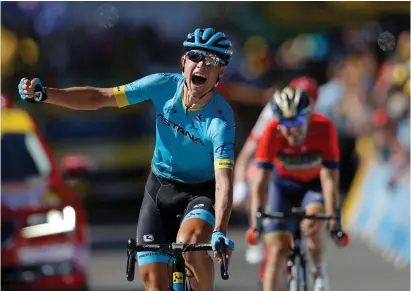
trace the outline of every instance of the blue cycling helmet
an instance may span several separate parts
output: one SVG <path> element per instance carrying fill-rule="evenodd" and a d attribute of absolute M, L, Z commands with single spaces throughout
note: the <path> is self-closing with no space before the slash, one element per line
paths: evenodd
<path fill-rule="evenodd" d="M 297 127 L 301 126 L 305 124 L 311 112 L 310 102 L 310 98 L 308 94 L 300 89 L 292 86 L 288 86 L 280 91 L 276 91 L 273 96 L 271 102 L 272 109 L 275 115 L 278 119 L 280 124 L 288 128 L 293 127 Z"/>
<path fill-rule="evenodd" d="M 188 33 L 186 41 L 183 42 L 184 52 L 185 53 L 192 50 L 201 50 L 210 52 L 216 54 L 224 63 L 224 65 L 228 65 L 231 60 L 232 54 L 232 45 L 231 43 L 222 32 L 218 32 L 212 28 L 202 29 L 198 28 L 192 33 Z"/>

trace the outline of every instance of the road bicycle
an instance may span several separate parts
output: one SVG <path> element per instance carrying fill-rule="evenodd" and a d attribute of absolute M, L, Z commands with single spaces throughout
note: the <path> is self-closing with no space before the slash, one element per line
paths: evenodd
<path fill-rule="evenodd" d="M 289 212 L 281 212 L 265 213 L 261 211 L 257 211 L 257 225 L 262 225 L 263 219 L 271 219 L 292 220 L 296 221 L 298 225 L 293 233 L 293 243 L 290 247 L 291 252 L 288 258 L 287 265 L 287 271 L 286 290 L 293 291 L 308 291 L 307 276 L 307 263 L 305 251 L 304 237 L 303 237 L 300 226 L 301 221 L 305 219 L 324 220 L 336 219 L 338 221 L 336 230 L 331 231 L 331 235 L 342 241 L 342 245 L 347 245 L 349 242 L 349 238 L 347 234 L 341 230 L 340 221 L 340 215 L 315 214 L 311 215 L 306 214 L 304 208 L 294 208 Z M 248 238 L 248 242 L 256 241 L 255 237 L 259 236 L 260 234 L 258 230 L 254 230 L 254 238 Z M 262 271 L 260 277 L 260 287 L 262 287 Z"/>

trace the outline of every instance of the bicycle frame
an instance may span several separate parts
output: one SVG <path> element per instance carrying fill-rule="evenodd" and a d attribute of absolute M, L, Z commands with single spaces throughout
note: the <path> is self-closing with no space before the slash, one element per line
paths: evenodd
<path fill-rule="evenodd" d="M 289 261 L 288 268 L 289 274 L 291 274 L 296 286 L 295 290 L 303 291 L 307 291 L 307 283 L 306 260 L 305 253 L 303 250 L 303 238 L 300 227 L 297 227 L 293 235 L 293 243 L 292 252 L 290 256 Z M 296 258 L 300 259 L 296 265 Z M 290 291 L 292 286 L 288 286 Z M 287 284 L 291 284 L 290 280 Z"/>
<path fill-rule="evenodd" d="M 337 219 L 337 230 L 333 230 L 331 233 L 337 237 L 335 238 L 342 239 L 347 238 L 347 236 L 341 229 L 340 218 L 339 214 L 335 215 L 319 214 L 307 215 L 304 209 L 300 208 L 295 208 L 289 213 L 278 212 L 267 214 L 269 213 L 263 213 L 260 208 L 257 212 L 257 220 L 262 226 L 262 219 L 266 218 L 271 219 L 289 219 L 297 221 L 297 227 L 293 234 L 293 245 L 291 254 L 288 261 L 288 270 L 296 284 L 295 289 L 291 287 L 292 280 L 286 283 L 290 285 L 287 290 L 294 291 L 307 291 L 308 286 L 307 285 L 306 258 L 302 248 L 303 237 L 301 231 L 300 224 L 303 219 L 326 220 L 333 219 Z M 259 232 L 257 232 L 258 236 Z"/>
<path fill-rule="evenodd" d="M 181 253 L 177 253 L 175 256 L 175 259 L 173 263 L 172 272 L 173 281 L 172 287 L 173 291 L 186 291 L 185 288 L 186 277 L 185 270 L 185 261 Z"/>

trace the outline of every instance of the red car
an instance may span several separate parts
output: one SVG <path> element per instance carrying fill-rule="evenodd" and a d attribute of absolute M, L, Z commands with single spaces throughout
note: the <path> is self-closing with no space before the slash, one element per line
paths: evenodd
<path fill-rule="evenodd" d="M 2 96 L 1 121 L 1 231 L 2 250 L 1 255 L 1 289 L 25 291 L 32 290 L 87 290 L 87 263 L 89 259 L 89 248 L 85 210 L 79 197 L 63 180 L 62 174 L 35 122 L 25 110 L 7 107 Z"/>

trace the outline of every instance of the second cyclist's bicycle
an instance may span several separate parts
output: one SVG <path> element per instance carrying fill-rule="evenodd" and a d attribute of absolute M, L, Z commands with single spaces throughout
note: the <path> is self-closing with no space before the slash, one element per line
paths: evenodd
<path fill-rule="evenodd" d="M 308 291 L 307 278 L 307 262 L 305 252 L 304 240 L 299 226 L 302 220 L 306 219 L 321 220 L 326 220 L 335 219 L 339 222 L 340 220 L 340 215 L 334 215 L 320 214 L 306 215 L 304 208 L 293 208 L 291 212 L 286 213 L 284 212 L 264 213 L 261 211 L 257 211 L 257 217 L 258 225 L 262 225 L 262 219 L 272 219 L 293 220 L 297 222 L 298 224 L 293 234 L 293 245 L 291 248 L 291 252 L 288 259 L 287 266 L 287 283 L 286 290 L 291 291 Z M 331 235 L 342 241 L 346 245 L 349 241 L 348 235 L 341 230 L 340 223 L 338 223 L 338 227 L 337 230 L 331 232 Z M 258 230 L 254 230 L 254 236 L 259 236 Z M 256 240 L 251 238 L 249 241 Z"/>

